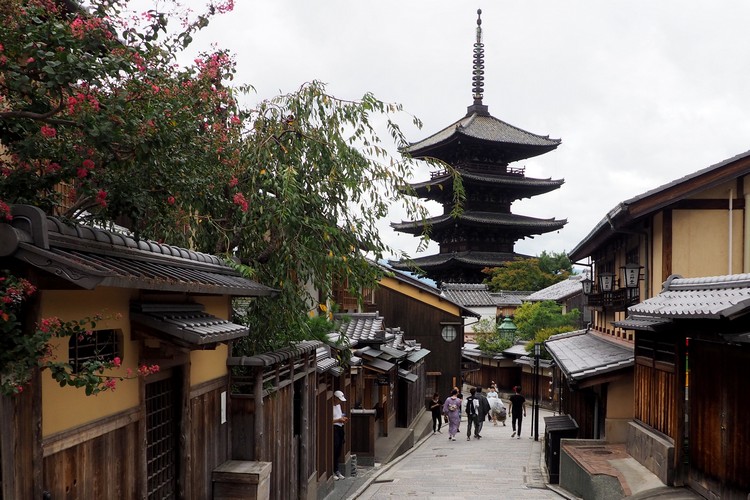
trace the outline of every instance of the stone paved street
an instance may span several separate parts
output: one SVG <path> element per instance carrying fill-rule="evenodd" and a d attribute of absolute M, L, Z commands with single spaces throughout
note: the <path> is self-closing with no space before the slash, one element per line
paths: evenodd
<path fill-rule="evenodd" d="M 429 436 L 407 454 L 374 476 L 367 485 L 351 497 L 364 500 L 389 499 L 393 498 L 438 499 L 510 498 L 515 499 L 560 499 L 559 495 L 546 487 L 541 468 L 544 422 L 543 417 L 552 413 L 542 410 L 540 414 L 540 440 L 536 443 L 530 436 L 531 411 L 524 421 L 524 433 L 521 439 L 511 438 L 510 419 L 505 427 L 485 423 L 481 440 L 466 441 L 466 420 L 461 423 L 461 432 L 456 441 L 448 441 L 446 425 L 443 429 L 443 433 Z"/>

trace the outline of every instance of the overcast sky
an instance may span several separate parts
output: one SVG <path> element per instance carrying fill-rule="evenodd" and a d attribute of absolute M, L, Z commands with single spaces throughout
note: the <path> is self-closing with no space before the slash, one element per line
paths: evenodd
<path fill-rule="evenodd" d="M 316 79 L 327 83 L 330 92 L 340 98 L 355 99 L 370 91 L 382 100 L 399 103 L 425 123 L 422 131 L 403 124 L 411 143 L 421 140 L 464 116 L 471 102 L 471 71 L 477 7 L 482 9 L 485 61 L 484 103 L 494 117 L 533 133 L 563 140 L 553 152 L 512 165 L 525 166 L 528 177 L 565 179 L 562 189 L 513 204 L 513 213 L 545 218 L 568 219 L 568 224 L 558 232 L 518 241 L 515 251 L 531 255 L 572 250 L 616 203 L 750 149 L 750 3 L 746 0 L 633 0 L 499 1 L 470 3 L 453 0 L 427 1 L 410 0 L 336 1 L 235 0 L 235 11 L 214 19 L 208 29 L 196 38 L 196 46 L 218 45 L 236 53 L 238 68 L 237 83 L 254 85 L 258 93 L 249 102 L 296 90 L 302 83 Z M 393 232 L 387 223 L 403 219 L 397 210 L 383 224 L 383 235 L 388 243 L 415 256 L 417 238 Z M 434 243 L 427 254 L 438 251 Z"/>

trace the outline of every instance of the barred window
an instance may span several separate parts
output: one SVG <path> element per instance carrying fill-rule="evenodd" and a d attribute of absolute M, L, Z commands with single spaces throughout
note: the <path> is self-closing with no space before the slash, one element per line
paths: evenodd
<path fill-rule="evenodd" d="M 69 362 L 73 373 L 78 373 L 84 363 L 91 360 L 106 361 L 111 361 L 117 356 L 121 356 L 120 349 L 121 349 L 120 330 L 107 329 L 105 330 L 96 330 L 76 336 L 71 336 L 69 343 Z"/>

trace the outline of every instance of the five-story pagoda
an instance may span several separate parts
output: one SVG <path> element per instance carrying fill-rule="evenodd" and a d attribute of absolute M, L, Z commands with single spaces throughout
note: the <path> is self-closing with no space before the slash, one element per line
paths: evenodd
<path fill-rule="evenodd" d="M 390 225 L 399 232 L 420 234 L 427 223 L 430 227 L 430 238 L 440 244 L 439 254 L 391 263 L 397 269 L 410 270 L 417 267 L 436 282 L 481 283 L 486 276 L 480 271 L 487 267 L 497 267 L 518 257 L 528 257 L 514 252 L 515 241 L 557 230 L 566 224 L 567 220 L 543 219 L 511 214 L 511 205 L 514 201 L 549 192 L 560 187 L 564 180 L 526 178 L 524 167 L 510 167 L 511 163 L 543 154 L 556 148 L 562 141 L 533 134 L 508 124 L 490 115 L 487 106 L 482 104 L 483 93 L 484 53 L 481 28 L 481 10 L 478 10 L 476 42 L 474 46 L 473 75 L 473 102 L 464 117 L 435 134 L 409 146 L 406 150 L 415 159 L 437 158 L 450 165 L 461 178 L 465 198 L 459 214 L 454 217 L 454 176 L 446 170 L 433 172 L 430 179 L 411 186 L 420 198 L 436 201 L 443 205 L 443 214 L 421 221 L 406 221 Z"/>

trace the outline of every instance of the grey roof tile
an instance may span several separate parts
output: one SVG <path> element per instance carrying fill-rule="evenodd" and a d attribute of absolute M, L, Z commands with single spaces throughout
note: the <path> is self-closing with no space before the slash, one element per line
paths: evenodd
<path fill-rule="evenodd" d="M 481 284 L 447 283 L 444 283 L 442 287 L 442 295 L 451 300 L 464 306 L 496 306 L 495 301 L 488 289 L 487 285 Z"/>
<path fill-rule="evenodd" d="M 572 332 L 551 336 L 544 344 L 556 363 L 569 379 L 577 381 L 600 374 L 607 373 L 630 367 L 634 365 L 634 354 L 633 347 L 611 341 L 585 330 Z"/>
<path fill-rule="evenodd" d="M 730 318 L 746 312 L 750 307 L 750 274 L 738 274 L 695 278 L 682 278 L 676 275 L 670 276 L 664 285 L 664 289 L 656 296 L 628 308 L 629 314 L 635 316 L 646 316 L 664 318 Z"/>
<path fill-rule="evenodd" d="M 582 281 L 584 275 L 573 275 L 567 279 L 554 284 L 541 290 L 534 292 L 527 296 L 525 300 L 533 302 L 545 301 L 546 300 L 559 301 L 582 293 L 581 279 Z"/>

